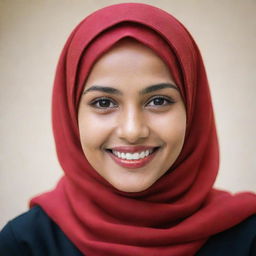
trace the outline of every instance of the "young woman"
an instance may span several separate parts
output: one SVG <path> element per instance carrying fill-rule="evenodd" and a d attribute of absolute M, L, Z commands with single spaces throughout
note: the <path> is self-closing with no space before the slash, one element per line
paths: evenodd
<path fill-rule="evenodd" d="M 198 48 L 189 33 L 174 17 L 159 9 L 148 5 L 135 3 L 127 3 L 107 7 L 92 14 L 83 20 L 71 34 L 64 48 L 58 64 L 53 92 L 53 129 L 59 161 L 65 174 L 54 190 L 31 200 L 31 210 L 6 224 L 0 236 L 0 255 L 112 255 L 140 255 L 182 256 L 195 255 L 256 255 L 256 196 L 251 193 L 241 193 L 233 196 L 226 192 L 212 189 L 219 167 L 219 150 L 210 95 L 204 67 Z"/>

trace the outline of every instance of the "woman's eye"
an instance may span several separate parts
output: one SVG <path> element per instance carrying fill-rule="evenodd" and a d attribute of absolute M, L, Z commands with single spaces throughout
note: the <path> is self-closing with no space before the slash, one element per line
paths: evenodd
<path fill-rule="evenodd" d="M 90 103 L 91 106 L 102 109 L 110 108 L 114 108 L 117 107 L 117 104 L 110 99 L 104 98 L 100 98 L 102 99 L 97 99 Z"/>
<path fill-rule="evenodd" d="M 166 97 L 154 97 L 154 98 L 150 100 L 147 104 L 147 106 L 154 106 L 152 107 L 159 106 L 164 106 L 169 105 L 174 103 L 174 100 L 170 99 Z"/>

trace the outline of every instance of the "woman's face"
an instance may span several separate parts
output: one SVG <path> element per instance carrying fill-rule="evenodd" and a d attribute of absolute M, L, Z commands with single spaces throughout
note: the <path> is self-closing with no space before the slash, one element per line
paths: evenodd
<path fill-rule="evenodd" d="M 167 66 L 151 49 L 131 39 L 126 39 L 119 42 L 96 62 L 86 82 L 84 92 L 80 101 L 78 119 L 81 143 L 85 156 L 94 169 L 106 180 L 118 190 L 128 192 L 139 192 L 147 189 L 163 175 L 172 165 L 181 151 L 184 141 L 186 125 L 186 114 L 184 104 L 178 88 L 175 84 Z"/>

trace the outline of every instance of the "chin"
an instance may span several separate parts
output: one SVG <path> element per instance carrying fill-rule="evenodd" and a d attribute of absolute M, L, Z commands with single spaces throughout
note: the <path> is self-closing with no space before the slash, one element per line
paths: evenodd
<path fill-rule="evenodd" d="M 150 183 L 146 183 L 146 184 L 141 183 L 137 184 L 131 183 L 119 184 L 121 183 L 117 184 L 113 184 L 113 183 L 111 184 L 118 190 L 122 192 L 133 193 L 140 192 L 144 191 L 150 187 L 154 182 Z"/>

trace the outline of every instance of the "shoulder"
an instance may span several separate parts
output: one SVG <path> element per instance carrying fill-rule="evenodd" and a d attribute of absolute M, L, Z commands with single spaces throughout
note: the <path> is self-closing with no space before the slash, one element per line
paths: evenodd
<path fill-rule="evenodd" d="M 237 225 L 233 227 L 210 238 L 197 255 L 199 256 L 208 255 L 206 256 L 216 255 L 220 256 L 229 255 L 236 256 L 240 255 L 251 256 L 256 255 L 256 215 L 254 215 Z"/>
<path fill-rule="evenodd" d="M 11 255 L 15 256 L 28 255 L 44 256 L 47 255 L 51 256 L 64 255 L 75 255 L 80 256 L 81 254 L 79 252 L 60 229 L 46 214 L 38 205 L 30 210 L 7 223 L 7 224 L 0 233 L 0 255 Z"/>

